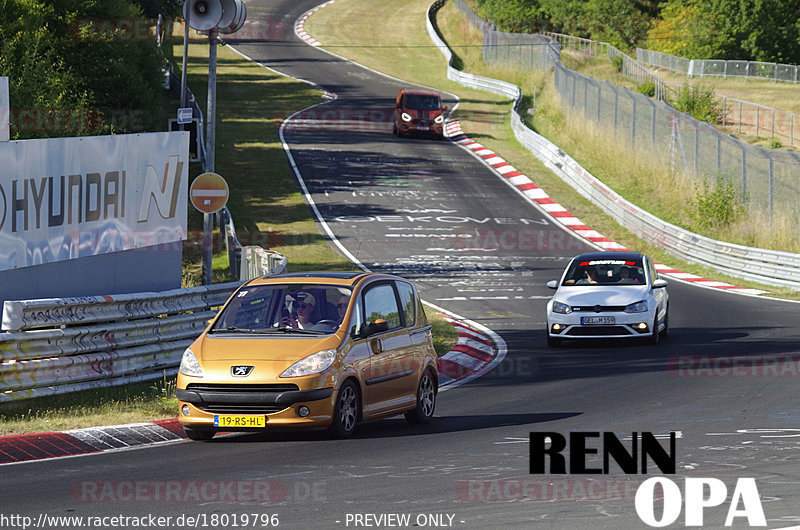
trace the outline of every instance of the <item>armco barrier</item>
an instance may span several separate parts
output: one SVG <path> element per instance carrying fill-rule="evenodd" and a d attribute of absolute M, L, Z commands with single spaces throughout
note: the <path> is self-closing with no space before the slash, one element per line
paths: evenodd
<path fill-rule="evenodd" d="M 743 246 L 714 240 L 691 232 L 663 221 L 629 202 L 602 183 L 554 144 L 526 126 L 519 113 L 521 89 L 507 82 L 461 72 L 452 67 L 452 53 L 438 34 L 435 25 L 435 14 L 447 1 L 437 0 L 428 9 L 426 24 L 430 37 L 447 59 L 447 78 L 468 87 L 484 90 L 514 99 L 511 121 L 512 128 L 518 141 L 561 178 L 622 225 L 649 243 L 689 262 L 698 263 L 728 275 L 766 284 L 800 289 L 800 255 L 790 253 Z"/>
<path fill-rule="evenodd" d="M 184 349 L 199 335 L 216 312 L 212 309 L 223 304 L 240 282 L 161 292 L 4 302 L 3 321 L 4 332 L 0 332 L 0 403 L 82 390 L 156 379 L 176 374 Z"/>
<path fill-rule="evenodd" d="M 278 252 L 267 250 L 257 246 L 246 246 L 241 248 L 241 263 L 239 279 L 245 281 L 267 274 L 279 274 L 286 271 L 287 262 L 287 258 Z"/>

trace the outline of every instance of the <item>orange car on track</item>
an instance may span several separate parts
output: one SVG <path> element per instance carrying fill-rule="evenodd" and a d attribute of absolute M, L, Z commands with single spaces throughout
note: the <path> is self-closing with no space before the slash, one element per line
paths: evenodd
<path fill-rule="evenodd" d="M 359 422 L 403 414 L 410 423 L 427 423 L 432 420 L 438 388 L 437 357 L 433 347 L 431 329 L 415 286 L 407 280 L 387 274 L 330 272 L 288 274 L 258 278 L 245 283 L 233 294 L 200 337 L 185 350 L 178 375 L 176 394 L 179 401 L 179 419 L 189 439 L 208 440 L 218 431 L 259 431 L 279 427 L 327 427 L 334 435 L 349 436 Z"/>

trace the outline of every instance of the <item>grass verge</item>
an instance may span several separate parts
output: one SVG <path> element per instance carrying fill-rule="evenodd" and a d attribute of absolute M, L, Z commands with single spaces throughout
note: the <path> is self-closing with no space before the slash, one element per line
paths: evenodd
<path fill-rule="evenodd" d="M 374 69 L 399 78 L 455 93 L 462 99 L 456 115 L 466 133 L 500 155 L 544 189 L 556 201 L 564 205 L 584 223 L 625 246 L 650 254 L 657 260 L 687 272 L 737 285 L 770 291 L 772 295 L 800 300 L 800 292 L 767 286 L 721 274 L 706 267 L 684 262 L 634 236 L 562 181 L 516 141 L 510 127 L 510 101 L 499 96 L 465 88 L 446 79 L 446 65 L 443 55 L 432 44 L 425 28 L 426 11 L 431 2 L 427 0 L 399 0 L 389 3 L 377 3 L 366 0 L 339 0 L 334 4 L 317 12 L 305 22 L 307 31 L 322 42 L 322 47 Z M 592 162 L 570 149 L 581 142 L 580 133 L 571 139 L 567 135 L 561 136 L 560 130 L 569 120 L 548 98 L 547 75 L 530 74 L 490 67 L 480 59 L 481 34 L 469 25 L 451 1 L 438 14 L 438 24 L 445 40 L 456 56 L 455 63 L 471 73 L 508 80 L 522 87 L 526 105 L 533 106 L 536 86 L 534 127 L 563 148 L 604 182 L 617 173 L 621 163 L 607 169 L 602 158 Z M 665 203 L 662 197 L 640 186 L 641 195 L 651 200 L 649 204 L 639 204 L 644 208 L 674 210 L 679 207 Z M 353 21 L 370 20 L 371 32 L 352 31 Z M 630 177 L 633 182 L 641 182 L 647 177 L 636 168 Z M 630 196 L 624 190 L 606 182 L 624 196 Z M 672 185 L 666 185 L 672 194 Z"/>

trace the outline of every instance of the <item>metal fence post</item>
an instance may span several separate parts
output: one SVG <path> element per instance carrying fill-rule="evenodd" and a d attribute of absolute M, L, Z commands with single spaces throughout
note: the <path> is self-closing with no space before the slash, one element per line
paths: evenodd
<path fill-rule="evenodd" d="M 741 147 L 742 151 L 742 202 L 745 203 L 747 202 L 747 180 L 746 157 L 746 150 L 744 145 L 742 143 Z"/>
<path fill-rule="evenodd" d="M 775 109 L 772 109 L 771 129 L 771 138 L 774 138 L 775 122 Z"/>
<path fill-rule="evenodd" d="M 602 86 L 599 82 L 598 85 L 598 90 L 597 111 L 597 123 L 599 124 L 601 119 L 601 115 L 602 95 Z"/>
<path fill-rule="evenodd" d="M 695 129 L 694 148 L 694 163 L 695 175 L 699 174 L 699 120 L 693 120 Z"/>
<path fill-rule="evenodd" d="M 653 145 L 656 145 L 656 131 L 657 111 L 657 107 L 654 103 L 650 102 L 652 106 L 652 129 L 651 140 Z"/>
<path fill-rule="evenodd" d="M 760 106 L 756 105 L 756 118 L 755 131 L 755 135 L 757 138 L 759 133 L 760 111 Z"/>
<path fill-rule="evenodd" d="M 618 121 L 618 107 L 619 95 L 617 87 L 613 87 L 614 93 L 614 127 L 615 131 L 617 129 Z"/>
<path fill-rule="evenodd" d="M 741 133 L 742 128 L 742 102 L 740 99 L 739 103 L 739 107 L 738 124 L 738 132 Z"/>
<path fill-rule="evenodd" d="M 633 105 L 632 118 L 631 137 L 632 141 L 632 145 L 635 145 L 636 125 L 636 112 L 637 110 L 636 99 L 632 94 Z"/>
<path fill-rule="evenodd" d="M 767 158 L 769 167 L 769 173 L 768 186 L 769 190 L 768 205 L 770 227 L 772 225 L 774 205 L 774 161 L 768 150 L 762 147 L 758 146 L 763 155 Z"/>
<path fill-rule="evenodd" d="M 727 97 L 723 95 L 723 111 L 722 116 L 723 120 L 722 125 L 724 128 L 726 125 L 726 109 Z"/>

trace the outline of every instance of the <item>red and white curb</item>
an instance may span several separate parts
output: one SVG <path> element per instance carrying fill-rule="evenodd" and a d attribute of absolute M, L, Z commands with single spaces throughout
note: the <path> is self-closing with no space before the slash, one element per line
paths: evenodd
<path fill-rule="evenodd" d="M 295 27 L 295 34 L 300 38 L 313 47 L 320 46 L 321 43 L 305 31 L 304 26 L 305 21 L 315 12 L 335 2 L 335 0 L 329 0 L 329 1 L 317 6 L 303 14 L 296 22 Z"/>
<path fill-rule="evenodd" d="M 491 150 L 472 139 L 463 132 L 458 119 L 447 123 L 445 127 L 446 134 L 451 140 L 472 153 L 493 169 L 515 187 L 532 203 L 538 206 L 553 218 L 555 222 L 559 223 L 580 237 L 605 250 L 618 250 L 623 251 L 628 249 L 587 226 L 564 207 L 557 203 L 529 178 Z M 742 287 L 701 277 L 690 273 L 685 273 L 663 264 L 655 264 L 658 272 L 672 278 L 708 287 L 754 295 L 765 294 L 767 291 Z"/>
<path fill-rule="evenodd" d="M 439 386 L 445 388 L 472 377 L 487 370 L 496 359 L 498 351 L 493 340 L 483 332 L 469 325 L 462 320 L 453 318 L 444 314 L 438 314 L 456 328 L 459 336 L 457 343 L 449 352 L 439 358 L 438 363 L 440 377 Z"/>
<path fill-rule="evenodd" d="M 182 428 L 176 418 L 151 422 L 124 425 L 96 427 L 49 433 L 0 436 L 0 464 L 4 464 L 96 453 L 158 443 L 169 442 L 186 438 Z"/>

